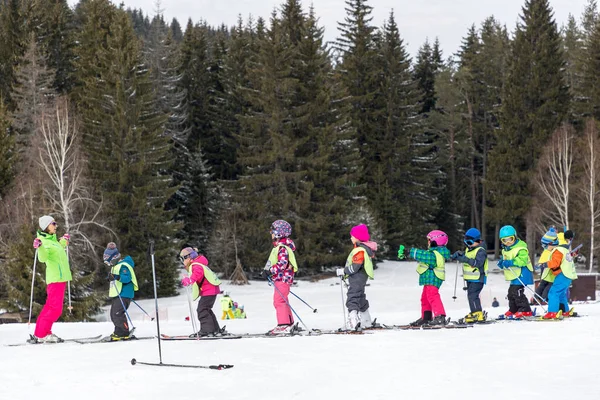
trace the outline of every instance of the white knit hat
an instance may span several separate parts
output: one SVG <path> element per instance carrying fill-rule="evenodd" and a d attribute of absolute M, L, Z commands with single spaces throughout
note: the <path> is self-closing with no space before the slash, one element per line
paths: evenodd
<path fill-rule="evenodd" d="M 55 221 L 54 218 L 48 215 L 46 215 L 39 218 L 39 226 L 42 231 L 44 231 L 51 223 Z"/>

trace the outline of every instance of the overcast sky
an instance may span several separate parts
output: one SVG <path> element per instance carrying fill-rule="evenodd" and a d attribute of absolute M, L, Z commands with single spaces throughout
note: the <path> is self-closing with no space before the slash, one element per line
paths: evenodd
<path fill-rule="evenodd" d="M 420 45 L 428 38 L 432 39 L 439 37 L 445 58 L 457 52 L 462 38 L 474 22 L 478 27 L 486 17 L 493 15 L 513 31 L 525 0 L 370 0 L 369 4 L 373 7 L 373 23 L 380 27 L 393 8 L 400 32 L 410 54 L 414 57 Z M 175 16 L 184 28 L 189 17 L 195 22 L 205 20 L 211 25 L 227 24 L 234 25 L 240 13 L 245 20 L 250 13 L 253 17 L 262 16 L 267 19 L 274 7 L 279 7 L 283 0 L 160 0 L 165 17 L 169 22 Z M 325 27 L 325 40 L 334 40 L 338 34 L 337 22 L 342 21 L 345 15 L 345 0 L 312 0 L 321 25 Z M 550 0 L 559 27 L 567 21 L 568 15 L 573 14 L 579 21 L 587 0 Z M 156 0 L 122 0 L 125 6 L 132 8 L 141 8 L 151 17 L 154 13 Z M 310 5 L 311 0 L 302 0 L 306 9 Z M 70 4 L 75 4 L 78 0 L 69 0 Z M 120 4 L 121 0 L 113 0 L 115 4 Z"/>

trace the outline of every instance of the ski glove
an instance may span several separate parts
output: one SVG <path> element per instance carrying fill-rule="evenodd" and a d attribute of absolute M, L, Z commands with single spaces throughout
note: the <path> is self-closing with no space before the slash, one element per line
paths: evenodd
<path fill-rule="evenodd" d="M 514 260 L 504 260 L 502 264 L 503 266 L 503 268 L 508 268 L 514 266 Z"/>
<path fill-rule="evenodd" d="M 260 274 L 263 279 L 267 279 L 268 278 L 272 275 L 269 269 L 263 269 Z"/>
<path fill-rule="evenodd" d="M 464 252 L 462 251 L 457 251 L 451 255 L 451 259 L 453 260 L 457 260 L 459 257 L 464 256 Z"/>
<path fill-rule="evenodd" d="M 70 241 L 70 235 L 67 233 L 66 233 L 60 238 L 61 240 L 64 239 L 68 241 Z"/>
<path fill-rule="evenodd" d="M 404 245 L 400 245 L 398 251 L 397 257 L 401 260 L 405 259 L 405 253 L 404 255 L 405 250 L 405 246 Z"/>
<path fill-rule="evenodd" d="M 503 262 L 505 261 L 501 258 L 500 258 L 497 263 L 498 268 L 503 269 L 504 267 Z"/>
<path fill-rule="evenodd" d="M 42 244 L 42 243 L 41 239 L 37 238 L 33 240 L 33 246 L 35 249 L 39 248 Z"/>
<path fill-rule="evenodd" d="M 540 263 L 542 264 L 538 264 L 534 266 L 534 269 L 537 270 L 541 270 L 546 268 L 547 267 L 547 263 Z"/>
<path fill-rule="evenodd" d="M 181 282 L 182 286 L 186 287 L 192 285 L 194 282 L 188 277 L 184 277 Z"/>
<path fill-rule="evenodd" d="M 344 268 L 337 268 L 336 271 L 336 275 L 340 277 L 343 277 L 345 275 L 344 270 Z"/>
<path fill-rule="evenodd" d="M 108 278 L 109 282 L 110 280 L 111 282 L 116 280 L 120 280 L 120 275 L 116 275 L 116 274 L 109 273 Z"/>
<path fill-rule="evenodd" d="M 462 254 L 455 257 L 454 258 L 455 260 L 460 262 L 463 263 L 467 263 L 468 257 L 467 257 L 463 254 Z"/>

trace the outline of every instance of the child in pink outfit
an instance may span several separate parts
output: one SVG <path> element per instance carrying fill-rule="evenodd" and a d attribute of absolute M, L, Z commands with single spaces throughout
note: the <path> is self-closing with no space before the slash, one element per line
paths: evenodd
<path fill-rule="evenodd" d="M 273 247 L 263 273 L 264 276 L 272 281 L 274 286 L 273 302 L 276 312 L 278 326 L 267 333 L 268 335 L 285 334 L 290 332 L 293 325 L 294 321 L 288 298 L 290 288 L 293 283 L 295 272 L 297 272 L 297 264 L 294 253 L 296 247 L 293 241 L 289 237 L 292 231 L 291 225 L 285 221 L 281 220 L 276 220 L 271 226 L 270 232 L 273 243 Z"/>

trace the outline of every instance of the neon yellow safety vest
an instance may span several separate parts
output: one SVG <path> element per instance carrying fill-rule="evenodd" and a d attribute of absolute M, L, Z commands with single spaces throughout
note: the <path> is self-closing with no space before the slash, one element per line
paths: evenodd
<path fill-rule="evenodd" d="M 468 281 L 479 281 L 481 277 L 479 268 L 474 267 L 467 263 L 463 263 L 463 278 Z M 465 252 L 465 256 L 470 259 L 476 259 L 477 253 L 481 250 L 485 252 L 486 250 L 482 247 L 479 246 L 472 249 L 467 248 Z M 487 254 L 484 265 L 484 275 L 487 276 L 488 272 L 488 265 Z"/>
<path fill-rule="evenodd" d="M 292 266 L 295 274 L 298 270 L 297 263 L 294 253 L 290 247 L 282 244 L 279 244 L 279 245 L 273 248 L 270 254 L 268 261 L 270 266 L 275 265 L 278 261 L 278 255 L 280 247 L 285 247 L 288 253 L 288 256 L 289 262 Z"/>
<path fill-rule="evenodd" d="M 214 272 L 207 266 L 200 263 L 191 263 L 187 269 L 190 278 L 192 275 L 192 270 L 194 265 L 200 265 L 204 270 L 204 279 L 208 280 L 208 282 L 215 286 L 221 285 L 221 282 Z M 201 294 L 201 290 L 200 286 L 203 282 L 195 282 L 192 289 L 193 300 L 196 300 Z"/>
<path fill-rule="evenodd" d="M 569 279 L 573 280 L 577 279 L 576 269 L 574 264 L 573 259 L 570 254 L 570 250 L 566 248 L 558 246 L 553 251 L 557 251 L 562 252 L 563 256 L 560 268 L 565 277 L 569 278 Z M 551 268 L 547 268 L 548 270 Z"/>
<path fill-rule="evenodd" d="M 445 260 L 443 256 L 437 251 L 433 250 L 436 258 L 436 266 L 433 270 L 436 277 L 445 282 Z M 426 272 L 429 268 L 428 264 L 423 263 L 419 263 L 416 270 L 420 276 L 421 275 Z"/>
<path fill-rule="evenodd" d="M 372 260 L 367 251 L 362 246 L 357 246 L 352 250 L 347 259 L 346 263 L 346 267 L 352 266 L 354 254 L 355 255 L 360 252 L 364 252 L 364 269 L 369 279 L 374 280 L 373 264 Z"/>
<path fill-rule="evenodd" d="M 520 240 L 509 250 L 502 250 L 503 260 L 511 260 L 515 259 L 520 251 L 524 250 L 528 253 L 527 245 L 524 241 Z M 521 276 L 521 268 L 525 267 L 514 266 L 512 267 L 504 268 L 503 270 L 506 281 L 512 281 L 516 279 Z M 526 268 L 533 273 L 533 267 L 530 259 L 527 255 L 527 264 Z"/>
<path fill-rule="evenodd" d="M 138 284 L 137 279 L 132 267 L 127 262 L 121 262 L 113 266 L 111 270 L 111 274 L 115 275 L 119 275 L 122 267 L 125 266 L 129 269 L 131 276 L 132 281 L 131 282 L 134 286 L 134 291 L 138 291 Z M 109 297 L 116 297 L 121 294 L 123 284 L 118 280 L 113 281 L 115 284 L 110 286 L 109 293 Z"/>
<path fill-rule="evenodd" d="M 543 271 L 540 279 L 548 282 L 553 283 L 555 279 L 555 277 L 552 273 L 550 268 L 546 267 Z M 540 264 L 548 262 L 551 258 L 551 252 L 547 249 L 542 252 L 542 253 L 539 260 L 538 259 L 538 264 Z"/>
<path fill-rule="evenodd" d="M 227 296 L 223 296 L 220 301 L 222 310 L 223 311 L 225 312 L 230 310 L 232 307 L 233 303 L 231 298 Z"/>

